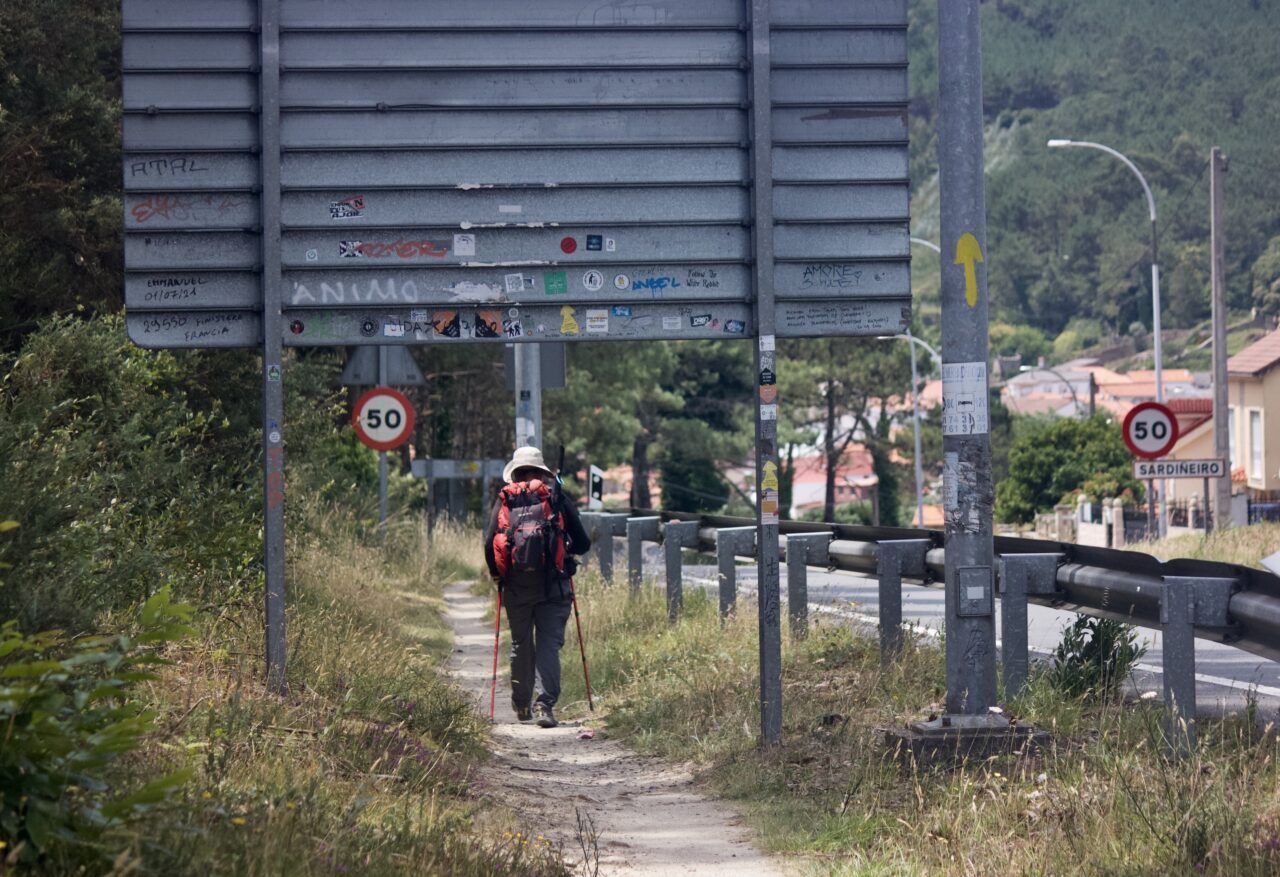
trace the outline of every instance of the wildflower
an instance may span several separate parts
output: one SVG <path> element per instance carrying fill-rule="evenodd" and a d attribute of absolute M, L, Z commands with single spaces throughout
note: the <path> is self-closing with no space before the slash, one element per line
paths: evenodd
<path fill-rule="evenodd" d="M 243 817 L 238 816 L 234 817 L 230 820 L 233 825 L 239 826 L 243 826 L 247 824 L 247 819 Z"/>
<path fill-rule="evenodd" d="M 211 792 L 206 790 L 201 795 L 202 799 L 207 800 L 211 799 L 213 796 Z"/>
<path fill-rule="evenodd" d="M 287 810 L 292 810 L 296 808 L 296 802 L 292 801 L 287 801 L 285 805 Z"/>
<path fill-rule="evenodd" d="M 1146 701 L 1155 699 L 1158 693 L 1152 690 L 1141 693 L 1140 699 Z"/>

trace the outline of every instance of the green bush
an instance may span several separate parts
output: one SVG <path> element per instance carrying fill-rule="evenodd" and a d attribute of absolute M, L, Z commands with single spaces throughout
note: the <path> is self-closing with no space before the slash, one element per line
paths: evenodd
<path fill-rule="evenodd" d="M 19 862 L 32 862 L 47 854 L 56 843 L 75 848 L 93 843 L 103 832 L 162 802 L 190 775 L 186 768 L 171 772 L 122 795 L 106 782 L 111 765 L 140 746 L 153 727 L 153 716 L 129 696 L 136 683 L 154 678 L 148 668 L 162 662 L 154 647 L 187 634 L 192 607 L 171 602 L 169 588 L 162 588 L 143 605 L 137 634 L 67 638 L 60 630 L 24 635 L 13 620 L 0 627 L 0 790 L 0 836 Z"/>
<path fill-rule="evenodd" d="M 1137 633 L 1131 625 L 1110 619 L 1097 618 L 1079 614 L 1074 623 L 1064 630 L 1062 640 L 1055 649 L 1048 677 L 1053 687 L 1069 696 L 1100 700 L 1113 698 L 1145 651 L 1145 647 L 1137 644 Z"/>

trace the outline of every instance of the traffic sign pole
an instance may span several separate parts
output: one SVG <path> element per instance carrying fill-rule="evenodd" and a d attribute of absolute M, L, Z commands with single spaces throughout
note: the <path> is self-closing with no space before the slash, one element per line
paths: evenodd
<path fill-rule="evenodd" d="M 781 742 L 782 716 L 779 548 L 779 498 L 777 432 L 776 368 L 774 262 L 772 136 L 770 0 L 750 0 L 751 73 L 751 160 L 754 179 L 752 222 L 754 309 L 757 335 L 754 360 L 759 383 L 756 405 L 756 447 L 758 595 L 758 635 L 760 680 L 761 743 L 772 746 Z"/>
<path fill-rule="evenodd" d="M 379 529 L 385 535 L 388 505 L 387 496 L 388 464 L 386 449 L 379 452 Z M 377 348 L 378 356 L 378 387 L 387 385 L 387 364 L 388 350 L 385 345 L 381 345 Z"/>
<path fill-rule="evenodd" d="M 280 694 L 286 691 L 285 572 L 284 539 L 284 481 L 282 323 L 280 64 L 279 0 L 260 0 L 260 112 L 259 116 L 262 232 L 261 243 L 262 276 L 264 511 L 265 639 L 268 690 Z"/>
<path fill-rule="evenodd" d="M 996 694 L 992 509 L 994 496 L 988 412 L 988 295 L 984 264 L 986 242 L 979 12 L 977 0 L 939 0 L 939 140 L 941 240 L 943 256 L 941 282 L 944 421 L 943 430 L 945 501 L 946 713 L 992 722 L 988 709 L 996 704 Z"/>

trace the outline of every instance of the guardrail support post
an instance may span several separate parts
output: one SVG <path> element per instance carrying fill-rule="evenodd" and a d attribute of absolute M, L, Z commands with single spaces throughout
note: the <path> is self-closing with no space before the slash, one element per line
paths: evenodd
<path fill-rule="evenodd" d="M 1001 654 L 1005 698 L 1012 698 L 1021 692 L 1027 683 L 1028 673 L 1028 594 L 1048 595 L 1057 592 L 1056 572 L 1063 555 L 1048 553 L 1044 554 L 1011 554 L 998 557 L 997 566 L 1001 596 L 1002 647 Z"/>
<path fill-rule="evenodd" d="M 807 634 L 808 619 L 807 564 L 827 566 L 829 559 L 828 547 L 833 536 L 828 533 L 813 533 L 809 534 L 789 534 L 786 538 L 785 556 L 787 569 L 788 599 L 788 613 L 791 637 L 795 640 L 803 639 Z"/>
<path fill-rule="evenodd" d="M 612 582 L 614 573 L 614 536 L 626 536 L 626 524 L 628 516 L 624 514 L 608 513 L 586 513 L 582 515 L 585 525 L 589 516 L 593 522 L 592 526 L 588 526 L 588 532 L 592 540 L 592 552 L 598 560 L 600 574 L 607 584 Z"/>
<path fill-rule="evenodd" d="M 628 543 L 628 579 L 631 594 L 637 593 L 641 587 L 643 575 L 643 541 L 658 542 L 659 538 L 660 517 L 646 517 L 628 518 L 626 522 L 626 535 Z"/>
<path fill-rule="evenodd" d="M 1165 576 L 1161 601 L 1162 647 L 1162 670 L 1166 718 L 1166 745 L 1173 756 L 1187 755 L 1195 745 L 1196 693 L 1194 631 L 1197 624 L 1208 627 L 1229 627 L 1229 602 L 1236 583 L 1234 579 L 1175 576 Z"/>
<path fill-rule="evenodd" d="M 667 605 L 669 620 L 674 621 L 679 617 L 683 602 L 682 573 L 682 549 L 686 547 L 696 547 L 698 543 L 698 529 L 700 524 L 696 521 L 688 522 L 674 521 L 667 521 L 663 528 L 663 543 L 665 556 Z"/>
<path fill-rule="evenodd" d="M 736 603 L 736 557 L 741 556 L 752 556 L 755 552 L 756 527 L 717 528 L 716 533 L 716 548 L 719 588 L 719 613 L 722 621 L 734 611 Z"/>
<path fill-rule="evenodd" d="M 885 540 L 878 543 L 877 571 L 879 580 L 879 628 L 882 665 L 890 663 L 901 651 L 902 641 L 902 577 L 907 576 L 924 578 L 926 574 L 925 556 L 932 545 L 931 540 Z"/>

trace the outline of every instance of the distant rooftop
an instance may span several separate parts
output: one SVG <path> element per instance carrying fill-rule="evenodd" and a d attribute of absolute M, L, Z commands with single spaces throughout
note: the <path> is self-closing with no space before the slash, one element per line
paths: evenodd
<path fill-rule="evenodd" d="M 1230 357 L 1227 363 L 1228 374 L 1259 376 L 1280 362 L 1280 331 L 1274 331 L 1248 346 L 1234 356 Z"/>

